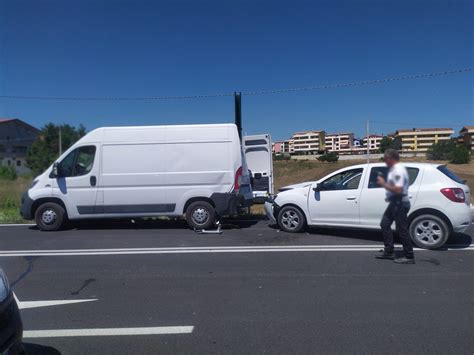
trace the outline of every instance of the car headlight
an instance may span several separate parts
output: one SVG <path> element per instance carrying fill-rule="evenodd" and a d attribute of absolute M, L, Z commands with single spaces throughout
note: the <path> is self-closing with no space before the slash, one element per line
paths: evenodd
<path fill-rule="evenodd" d="M 2 269 L 0 269 L 0 302 L 3 302 L 8 296 L 10 292 L 10 289 L 8 281 Z"/>
<path fill-rule="evenodd" d="M 38 180 L 33 180 L 28 189 L 30 189 L 34 187 L 38 182 Z"/>

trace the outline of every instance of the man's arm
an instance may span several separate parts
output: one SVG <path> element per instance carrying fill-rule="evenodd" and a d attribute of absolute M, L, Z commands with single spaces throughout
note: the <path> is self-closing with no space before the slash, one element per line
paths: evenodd
<path fill-rule="evenodd" d="M 380 186 L 384 187 L 387 190 L 393 193 L 398 194 L 402 194 L 403 192 L 403 183 L 401 186 L 390 184 L 387 182 L 385 180 L 382 176 L 379 176 L 377 180 L 377 184 Z"/>

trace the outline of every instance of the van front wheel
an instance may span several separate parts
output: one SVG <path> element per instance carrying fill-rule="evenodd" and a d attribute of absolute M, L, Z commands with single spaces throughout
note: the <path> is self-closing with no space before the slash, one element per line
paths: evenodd
<path fill-rule="evenodd" d="M 43 231 L 54 231 L 58 230 L 62 227 L 64 222 L 66 218 L 66 213 L 63 207 L 56 203 L 51 202 L 47 202 L 39 206 L 35 213 L 35 220 L 38 228 Z"/>
<path fill-rule="evenodd" d="M 204 201 L 196 201 L 189 205 L 186 211 L 186 221 L 190 228 L 195 229 L 207 229 L 214 225 L 215 221 L 215 210 L 213 206 L 209 203 Z"/>

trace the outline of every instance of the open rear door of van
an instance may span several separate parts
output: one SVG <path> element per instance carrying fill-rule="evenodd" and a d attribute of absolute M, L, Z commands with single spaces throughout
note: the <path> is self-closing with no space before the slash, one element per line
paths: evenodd
<path fill-rule="evenodd" d="M 251 173 L 254 198 L 254 203 L 263 203 L 268 195 L 273 193 L 273 173 L 272 150 L 272 144 L 270 134 L 262 134 L 258 135 L 244 136 L 243 139 L 245 156 L 248 167 Z"/>

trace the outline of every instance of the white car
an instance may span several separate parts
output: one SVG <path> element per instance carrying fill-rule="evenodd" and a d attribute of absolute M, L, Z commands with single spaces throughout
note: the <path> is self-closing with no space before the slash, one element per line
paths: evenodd
<path fill-rule="evenodd" d="M 382 216 L 386 208 L 385 190 L 376 184 L 376 180 L 379 173 L 386 175 L 388 171 L 384 163 L 374 163 L 351 166 L 337 171 L 317 181 L 302 183 L 281 188 L 278 194 L 265 203 L 266 215 L 283 230 L 289 232 L 299 232 L 306 226 L 327 226 L 356 228 L 379 229 Z M 469 186 L 444 165 L 423 163 L 400 163 L 407 168 L 410 180 L 409 195 L 411 206 L 409 213 L 409 232 L 414 243 L 420 247 L 430 249 L 440 248 L 445 243 L 452 232 L 463 232 L 471 225 L 472 221 L 470 202 L 471 200 Z"/>

